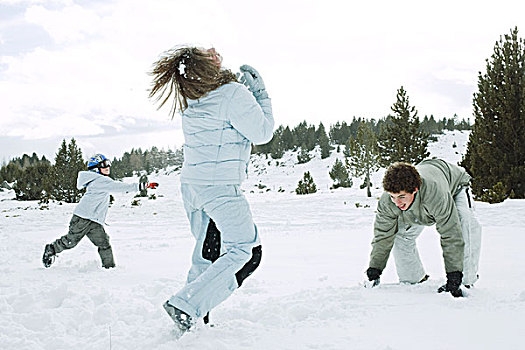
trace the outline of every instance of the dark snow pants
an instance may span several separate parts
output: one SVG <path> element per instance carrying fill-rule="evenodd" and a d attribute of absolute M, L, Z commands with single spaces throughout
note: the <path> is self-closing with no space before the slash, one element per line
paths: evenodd
<path fill-rule="evenodd" d="M 109 237 L 101 224 L 95 222 L 87 219 L 82 218 L 74 214 L 69 225 L 69 232 L 65 235 L 53 242 L 52 244 L 57 254 L 67 249 L 70 249 L 76 246 L 84 236 L 87 236 L 90 241 L 96 246 L 98 247 L 98 252 L 102 261 L 103 267 L 114 267 L 115 265 L 111 246 L 109 241 Z"/>

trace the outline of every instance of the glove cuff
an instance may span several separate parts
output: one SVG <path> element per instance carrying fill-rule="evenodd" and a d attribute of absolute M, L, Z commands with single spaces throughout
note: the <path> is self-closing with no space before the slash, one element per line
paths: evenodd
<path fill-rule="evenodd" d="M 256 100 L 266 99 L 268 98 L 268 94 L 264 88 L 263 90 L 261 90 L 253 92 L 253 94 Z"/>

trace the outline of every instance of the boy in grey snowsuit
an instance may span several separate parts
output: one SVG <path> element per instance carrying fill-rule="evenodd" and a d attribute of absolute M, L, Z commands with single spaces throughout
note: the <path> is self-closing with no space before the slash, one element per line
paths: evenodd
<path fill-rule="evenodd" d="M 43 257 L 43 263 L 46 268 L 51 266 L 56 255 L 64 250 L 74 248 L 79 242 L 85 235 L 97 247 L 102 262 L 102 266 L 107 269 L 115 267 L 115 263 L 109 238 L 103 227 L 109 206 L 110 192 L 124 192 L 139 191 L 139 183 L 130 184 L 114 181 L 109 177 L 110 169 L 110 162 L 103 154 L 98 154 L 90 158 L 88 165 L 89 171 L 80 171 L 77 180 L 77 188 L 80 189 L 86 188 L 86 192 L 75 209 L 69 225 L 69 232 L 52 243 L 46 245 Z M 146 183 L 140 185 L 146 188 L 156 189 L 157 183 Z"/>
<path fill-rule="evenodd" d="M 474 214 L 468 190 L 470 177 L 463 168 L 439 159 L 426 159 L 415 167 L 406 163 L 394 163 L 387 169 L 383 181 L 384 192 L 378 204 L 374 227 L 374 236 L 367 275 L 372 287 L 379 284 L 380 275 L 385 267 L 392 249 L 400 282 L 409 283 L 423 282 L 428 278 L 423 268 L 416 245 L 416 239 L 425 226 L 435 225 L 440 236 L 447 278 L 447 284 L 438 289 L 438 292 L 449 292 L 455 297 L 462 297 L 461 284 L 469 287 L 479 279 L 477 274 L 481 242 L 481 227 Z"/>

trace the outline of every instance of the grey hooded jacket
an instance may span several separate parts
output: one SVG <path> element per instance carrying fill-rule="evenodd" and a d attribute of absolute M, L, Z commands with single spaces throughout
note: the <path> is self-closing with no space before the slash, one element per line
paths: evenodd
<path fill-rule="evenodd" d="M 461 226 L 453 197 L 464 187 L 469 185 L 470 177 L 463 168 L 438 159 L 427 159 L 416 166 L 422 180 L 422 184 L 411 205 L 406 211 L 399 209 L 392 201 L 389 194 L 385 192 L 379 201 L 374 226 L 374 238 L 372 242 L 372 249 L 369 266 L 381 270 L 385 268 L 399 226 L 423 225 L 428 226 L 436 224 L 436 228 L 440 235 L 446 272 L 463 271 L 463 258 L 464 244 Z"/>
<path fill-rule="evenodd" d="M 73 214 L 85 219 L 90 220 L 104 225 L 109 205 L 110 192 L 129 192 L 138 191 L 139 187 L 138 183 L 130 184 L 115 181 L 109 177 L 90 171 L 81 171 L 78 173 L 77 184 L 78 189 L 86 188 L 87 190 L 74 210 Z"/>

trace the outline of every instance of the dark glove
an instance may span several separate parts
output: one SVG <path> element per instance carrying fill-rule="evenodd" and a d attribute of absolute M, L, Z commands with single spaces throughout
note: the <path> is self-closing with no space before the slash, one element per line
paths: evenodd
<path fill-rule="evenodd" d="M 463 293 L 461 289 L 460 288 L 463 276 L 463 272 L 455 271 L 457 272 L 453 272 L 447 273 L 447 283 L 438 289 L 438 293 L 446 292 L 450 292 L 454 297 L 463 297 Z"/>
<path fill-rule="evenodd" d="M 258 71 L 252 67 L 248 65 L 244 65 L 240 67 L 241 75 L 240 82 L 246 86 L 252 93 L 257 100 L 266 98 L 269 96 L 266 92 L 265 85 Z"/>
<path fill-rule="evenodd" d="M 365 286 L 373 288 L 374 287 L 380 284 L 380 276 L 382 272 L 382 271 L 376 268 L 375 268 L 369 267 L 366 272 L 368 279 L 371 283 Z"/>

